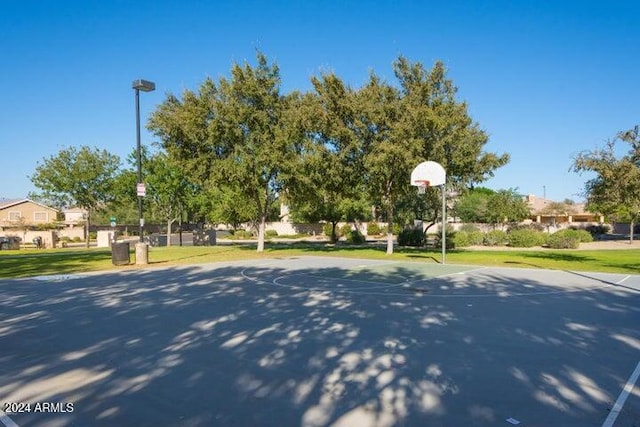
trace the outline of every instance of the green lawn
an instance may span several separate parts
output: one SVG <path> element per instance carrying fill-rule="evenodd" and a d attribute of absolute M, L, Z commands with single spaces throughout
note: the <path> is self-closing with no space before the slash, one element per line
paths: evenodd
<path fill-rule="evenodd" d="M 400 248 L 391 256 L 387 256 L 383 247 L 352 247 L 345 245 L 334 246 L 321 243 L 309 243 L 289 244 L 268 243 L 263 253 L 256 253 L 255 245 L 223 245 L 207 247 L 186 247 L 150 248 L 149 259 L 151 266 L 161 266 L 195 264 L 256 258 L 266 258 L 305 255 L 315 255 L 395 260 L 433 263 L 440 261 L 440 251 Z M 506 251 L 458 250 L 447 252 L 447 263 L 473 265 L 513 267 L 640 274 L 640 249 L 616 250 L 590 250 L 586 251 L 566 250 L 545 250 L 532 251 Z M 111 262 L 111 252 L 107 249 L 92 249 L 65 249 L 0 251 L 0 277 L 25 277 L 43 275 L 117 269 L 136 269 L 136 265 L 124 266 L 113 266 Z M 131 256 L 132 262 L 134 258 L 133 252 Z"/>

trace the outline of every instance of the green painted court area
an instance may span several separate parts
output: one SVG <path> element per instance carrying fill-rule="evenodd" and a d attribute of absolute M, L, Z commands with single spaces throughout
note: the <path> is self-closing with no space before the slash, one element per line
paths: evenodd
<path fill-rule="evenodd" d="M 73 412 L 0 412 L 0 426 L 157 426 L 411 426 L 636 426 L 640 415 L 640 396 L 637 377 L 640 367 L 640 276 L 634 274 L 453 265 L 395 260 L 294 255 L 258 259 L 102 272 L 42 274 L 20 279 L 0 279 L 0 401 L 61 404 L 53 408 L 73 408 Z"/>

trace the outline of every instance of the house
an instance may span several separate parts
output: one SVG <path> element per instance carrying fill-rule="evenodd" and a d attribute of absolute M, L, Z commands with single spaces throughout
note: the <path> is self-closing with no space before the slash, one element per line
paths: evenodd
<path fill-rule="evenodd" d="M 87 212 L 84 208 L 74 207 L 63 210 L 64 217 L 64 221 L 67 226 L 72 226 L 80 224 L 85 224 Z"/>
<path fill-rule="evenodd" d="M 58 220 L 59 211 L 55 209 L 28 199 L 2 199 L 0 202 L 0 228 L 14 228 L 26 226 L 31 226 L 52 223 Z"/>
<path fill-rule="evenodd" d="M 549 225 L 558 226 L 562 225 L 569 226 L 578 223 L 604 223 L 604 215 L 591 213 L 586 211 L 584 203 L 575 203 L 571 204 L 565 203 L 561 203 L 532 195 L 528 195 L 524 197 L 531 210 L 531 220 L 534 222 Z"/>

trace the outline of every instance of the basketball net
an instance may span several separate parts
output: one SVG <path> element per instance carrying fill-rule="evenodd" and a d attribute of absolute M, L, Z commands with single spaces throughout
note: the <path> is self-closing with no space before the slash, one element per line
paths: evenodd
<path fill-rule="evenodd" d="M 418 194 L 424 194 L 426 193 L 426 189 L 430 186 L 430 181 L 428 180 L 418 180 L 414 182 L 416 182 L 418 190 Z"/>

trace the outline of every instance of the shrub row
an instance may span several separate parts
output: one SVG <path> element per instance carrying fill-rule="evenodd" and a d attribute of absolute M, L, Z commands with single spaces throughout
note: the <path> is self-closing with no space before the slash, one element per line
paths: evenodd
<path fill-rule="evenodd" d="M 489 246 L 499 246 L 508 245 L 512 247 L 519 247 L 523 248 L 547 245 L 551 248 L 558 249 L 573 249 L 578 248 L 580 243 L 584 243 L 593 241 L 593 236 L 587 230 L 579 230 L 567 229 L 558 231 L 552 235 L 536 230 L 523 228 L 510 230 L 508 233 L 500 230 L 495 230 L 485 233 L 476 230 L 455 232 L 451 238 L 455 247 L 462 247 L 482 245 Z"/>

